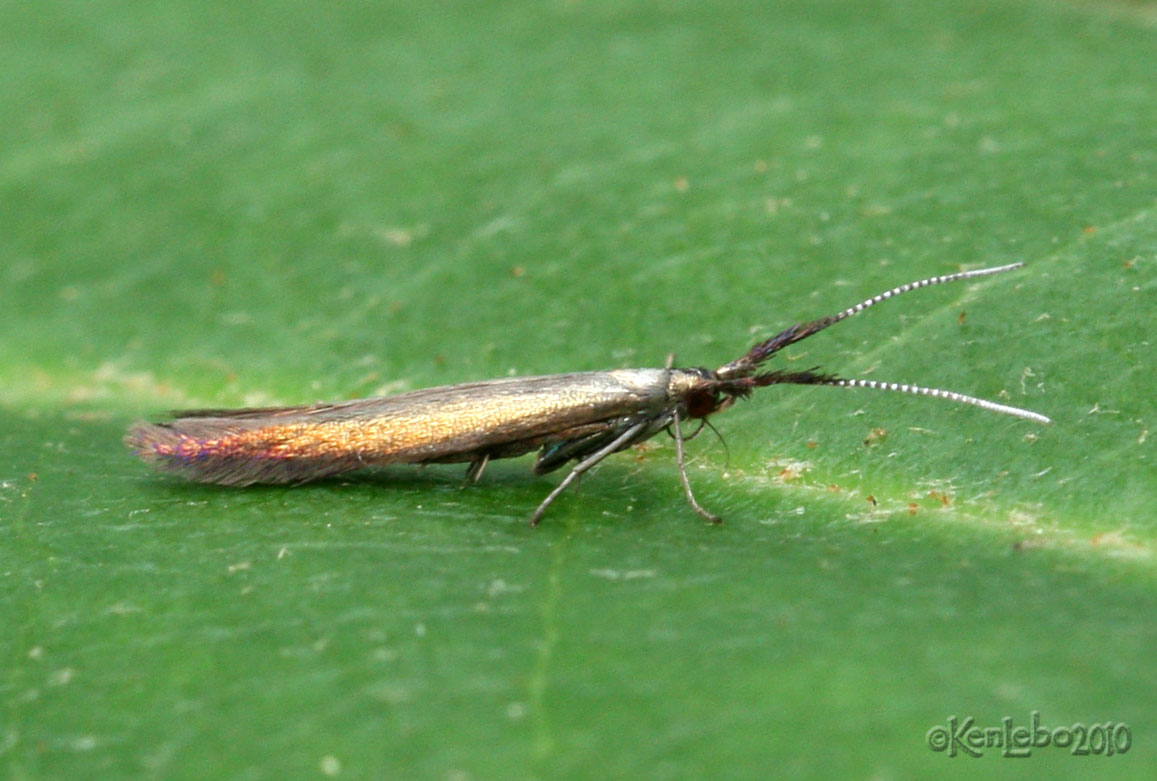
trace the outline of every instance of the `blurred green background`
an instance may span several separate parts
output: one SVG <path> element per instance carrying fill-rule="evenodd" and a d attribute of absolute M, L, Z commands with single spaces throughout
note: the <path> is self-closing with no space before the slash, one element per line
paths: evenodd
<path fill-rule="evenodd" d="M 1151 3 L 954 2 L 266 2 L 68 3 L 0 4 L 0 655 L 0 768 L 8 778 L 499 778 L 849 776 L 883 779 L 937 776 L 1148 777 L 1157 761 L 1153 349 L 1157 251 L 1155 6 Z M 558 477 L 531 477 L 528 459 L 491 465 L 479 486 L 462 487 L 460 467 L 401 468 L 293 489 L 218 490 L 152 474 L 119 443 L 128 423 L 172 408 L 328 401 L 499 376 L 664 364 L 718 366 L 790 322 L 830 313 L 886 288 L 925 276 L 1020 259 L 1026 269 L 979 283 L 913 293 L 789 350 L 778 365 L 947 387 L 1039 410 L 1057 421 L 1049 428 L 925 399 L 821 388 L 771 388 L 714 420 L 727 446 L 708 433 L 688 445 L 699 499 L 728 522 L 709 529 L 684 504 L 668 438 L 608 460 L 531 530 L 525 520 Z M 1037 747 L 1029 760 L 933 753 L 925 736 L 954 715 L 983 727 L 1029 726 L 1033 709 L 1047 727 L 1125 722 L 1133 748 L 1110 758 Z"/>

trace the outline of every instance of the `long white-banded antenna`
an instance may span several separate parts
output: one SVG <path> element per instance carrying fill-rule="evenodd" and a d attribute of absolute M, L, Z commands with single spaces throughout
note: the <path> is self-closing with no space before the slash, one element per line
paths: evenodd
<path fill-rule="evenodd" d="M 839 313 L 814 320 L 795 324 L 769 339 L 754 346 L 743 356 L 719 368 L 715 373 L 722 379 L 749 376 L 774 354 L 786 347 L 809 337 L 839 322 L 893 297 L 921 288 L 1001 273 L 1022 267 L 1023 263 L 1017 262 L 1001 266 L 967 271 L 932 277 L 902 285 L 871 297 Z"/>
<path fill-rule="evenodd" d="M 967 271 L 933 277 L 902 285 L 872 297 L 831 317 L 828 325 L 841 321 L 892 297 L 921 288 L 957 281 L 997 274 L 1023 267 L 1023 261 L 1001 266 Z"/>
<path fill-rule="evenodd" d="M 1043 424 L 1051 424 L 1051 419 L 1035 412 L 947 390 L 898 383 L 869 380 L 836 378 L 829 380 L 821 380 L 812 384 L 829 385 L 839 387 L 876 389 L 938 398 L 969 405 L 990 411 L 1009 415 Z"/>

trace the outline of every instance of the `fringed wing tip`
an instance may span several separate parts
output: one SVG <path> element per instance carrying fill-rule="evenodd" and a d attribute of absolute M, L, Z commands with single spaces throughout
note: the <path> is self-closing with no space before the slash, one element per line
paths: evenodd
<path fill-rule="evenodd" d="M 129 448 L 138 456 L 149 462 L 156 463 L 164 460 L 164 452 L 167 448 L 170 452 L 178 443 L 180 438 L 176 431 L 164 424 L 157 424 L 142 420 L 138 420 L 130 426 L 122 441 Z"/>
<path fill-rule="evenodd" d="M 268 442 L 237 443 L 234 438 L 246 434 L 228 420 L 194 417 L 183 417 L 167 423 L 134 422 L 122 440 L 136 455 L 159 471 L 175 474 L 195 482 L 241 487 L 257 484 L 298 484 L 338 474 L 364 465 L 356 454 L 348 454 L 343 457 L 278 457 L 268 452 Z"/>
<path fill-rule="evenodd" d="M 244 485 L 255 482 L 239 474 L 237 459 L 217 456 L 206 449 L 203 442 L 198 441 L 179 426 L 180 420 L 169 423 L 156 423 L 140 420 L 131 425 L 123 439 L 124 443 L 136 455 L 159 471 L 176 474 L 192 481 L 232 485 Z"/>

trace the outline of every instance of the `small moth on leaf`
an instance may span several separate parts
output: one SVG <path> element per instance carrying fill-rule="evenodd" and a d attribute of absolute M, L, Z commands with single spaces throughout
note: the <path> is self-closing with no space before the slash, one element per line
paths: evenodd
<path fill-rule="evenodd" d="M 530 517 L 535 526 L 551 503 L 580 476 L 608 456 L 667 430 L 673 436 L 679 473 L 686 500 L 699 516 L 715 524 L 721 521 L 696 501 L 685 470 L 683 423 L 688 420 L 704 421 L 760 388 L 775 385 L 817 385 L 884 390 L 935 397 L 1047 424 L 1049 419 L 1038 413 L 946 390 L 871 380 L 841 378 L 814 368 L 802 371 L 764 370 L 763 365 L 779 351 L 889 298 L 923 287 L 1001 273 L 1024 265 L 1019 263 L 934 277 L 896 287 L 831 316 L 796 324 L 753 346 L 746 354 L 714 370 L 694 368 L 627 369 L 499 379 L 419 390 L 386 397 L 302 406 L 254 409 L 177 411 L 169 422 L 133 424 L 124 441 L 140 456 L 160 468 L 198 482 L 235 486 L 258 484 L 298 484 L 370 466 L 403 463 L 467 463 L 467 480 L 478 481 L 488 461 L 539 451 L 532 471 L 542 475 L 574 462 L 565 478 L 549 493 Z"/>

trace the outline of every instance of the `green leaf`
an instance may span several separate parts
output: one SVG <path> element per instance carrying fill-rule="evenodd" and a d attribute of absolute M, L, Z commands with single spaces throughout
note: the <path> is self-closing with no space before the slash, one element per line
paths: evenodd
<path fill-rule="evenodd" d="M 176 3 L 9 4 L 0 9 L 0 233 L 0 654 L 0 765 L 9 777 L 451 777 L 942 776 L 968 773 L 1145 777 L 1154 765 L 1157 611 L 1152 324 L 1157 313 L 1152 6 L 1144 3 L 920 2 Z M 948 388 L 1037 410 L 1056 420 L 1050 428 L 913 396 L 822 388 L 772 387 L 713 420 L 727 447 L 708 432 L 687 444 L 698 499 L 728 522 L 708 528 L 685 506 L 668 438 L 610 459 L 554 504 L 537 530 L 525 520 L 558 479 L 532 477 L 528 459 L 492 464 L 478 486 L 463 486 L 460 467 L 400 467 L 297 488 L 218 489 L 150 473 L 119 441 L 130 421 L 175 408 L 331 401 L 501 376 L 662 365 L 718 366 L 789 323 L 828 314 L 895 285 L 935 274 L 1023 260 L 1025 270 L 972 283 L 910 293 L 788 349 L 776 365 Z M 1126 755 L 1073 757 L 1071 748 L 1037 747 L 1024 763 L 986 747 L 981 763 L 928 748 L 929 731 L 971 717 L 977 727 L 1030 726 L 1034 710 L 1045 728 L 1125 723 L 1135 742 Z"/>

